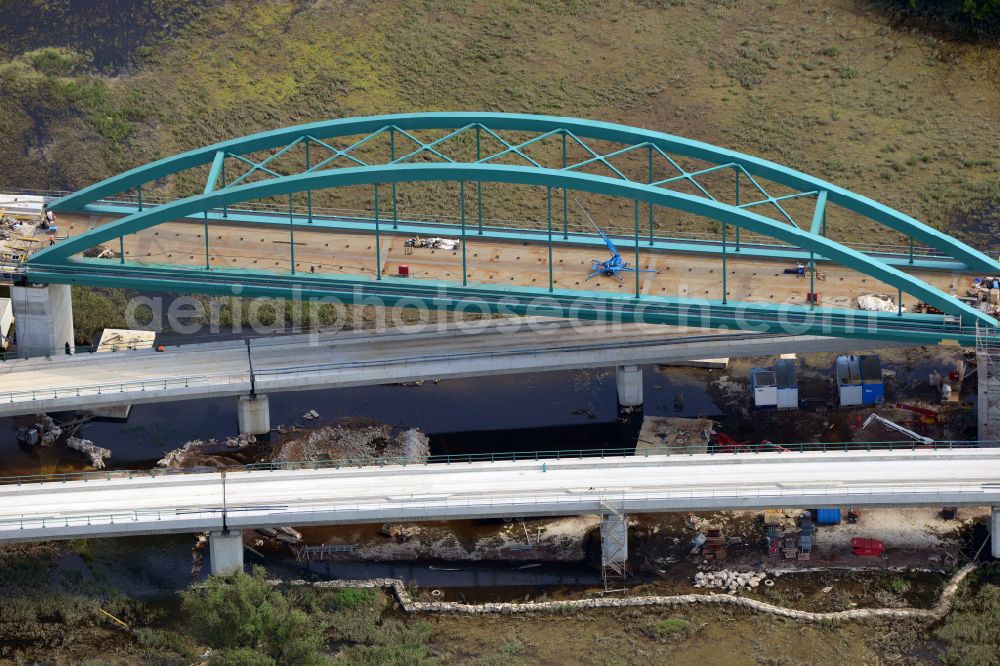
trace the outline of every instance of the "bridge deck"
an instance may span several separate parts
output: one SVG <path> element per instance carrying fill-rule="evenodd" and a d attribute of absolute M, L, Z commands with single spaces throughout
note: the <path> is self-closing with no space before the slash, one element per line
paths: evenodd
<path fill-rule="evenodd" d="M 352 332 L 296 335 L 252 340 L 249 351 L 243 340 L 170 346 L 165 353 L 137 350 L 8 361 L 1 364 L 0 416 L 52 410 L 85 409 L 133 403 L 245 394 L 251 392 L 250 356 L 253 361 L 253 385 L 259 393 L 379 384 L 436 378 L 463 377 L 720 357 L 757 356 L 788 351 L 851 351 L 890 346 L 893 342 L 808 336 L 776 336 L 749 334 L 707 334 L 712 331 L 678 329 L 657 325 L 574 325 L 582 322 L 530 318 L 430 327 L 426 332 Z"/>
<path fill-rule="evenodd" d="M 209 258 L 212 267 L 288 273 L 291 265 L 288 227 L 210 221 Z M 546 245 L 478 238 L 472 229 L 465 238 L 469 283 L 548 288 L 549 271 Z M 639 267 L 657 272 L 640 274 L 640 290 L 643 295 L 716 299 L 722 298 L 722 269 L 719 257 L 658 251 L 640 248 Z M 308 229 L 306 224 L 298 223 L 295 232 L 295 261 L 297 273 L 369 275 L 374 279 L 376 272 L 373 234 Z M 755 258 L 746 260 L 733 251 L 728 258 L 727 294 L 730 301 L 807 305 L 810 279 L 782 273 L 794 263 Z M 205 261 L 204 227 L 197 222 L 177 221 L 125 237 L 125 251 L 127 262 L 204 267 Z M 384 276 L 396 275 L 401 264 L 408 265 L 411 278 L 462 282 L 462 251 L 414 249 L 412 254 L 405 254 L 403 237 L 384 233 L 381 239 L 381 269 Z M 635 276 L 626 272 L 624 285 L 602 275 L 587 281 L 592 259 L 608 259 L 604 248 L 582 248 L 555 244 L 553 251 L 553 287 L 560 289 L 634 293 Z M 896 300 L 896 290 L 877 280 L 849 269 L 825 263 L 817 267 L 826 277 L 814 283 L 823 306 L 855 309 L 857 296 L 869 293 L 887 294 Z M 908 272 L 948 293 L 964 294 L 972 278 L 957 272 L 917 269 Z M 71 214 L 60 215 L 60 230 L 75 236 L 112 219 Z M 622 258 L 634 265 L 634 251 L 621 246 Z M 904 295 L 904 303 L 912 311 L 913 302 Z M 116 243 L 109 248 L 118 252 Z"/>
<path fill-rule="evenodd" d="M 988 506 L 1000 502 L 1000 451 L 988 449 L 936 451 L 756 454 L 752 456 L 663 456 L 412 466 L 185 474 L 0 486 L 0 540 L 24 540 L 230 528 L 234 529 L 270 526 L 595 513 L 609 500 L 623 511 L 674 511 L 772 507 L 952 505 Z"/>

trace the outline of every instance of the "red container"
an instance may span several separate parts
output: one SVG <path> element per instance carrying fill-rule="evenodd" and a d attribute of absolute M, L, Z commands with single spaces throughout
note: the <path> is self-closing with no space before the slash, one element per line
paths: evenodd
<path fill-rule="evenodd" d="M 959 381 L 961 377 L 960 373 L 956 370 L 955 371 L 951 371 L 948 376 L 950 381 Z"/>
<path fill-rule="evenodd" d="M 875 539 L 861 538 L 852 538 L 851 543 L 854 554 L 861 557 L 874 557 L 881 556 L 884 552 L 885 548 L 883 542 Z"/>
<path fill-rule="evenodd" d="M 807 295 L 807 302 L 811 303 L 816 304 L 820 302 L 820 293 L 810 292 Z"/>
<path fill-rule="evenodd" d="M 409 269 L 408 264 L 399 264 L 398 275 L 400 277 L 409 277 Z"/>

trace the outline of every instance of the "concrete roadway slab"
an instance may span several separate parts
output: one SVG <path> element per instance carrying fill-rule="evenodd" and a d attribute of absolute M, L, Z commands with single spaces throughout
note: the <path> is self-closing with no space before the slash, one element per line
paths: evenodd
<path fill-rule="evenodd" d="M 934 451 L 795 453 L 628 457 L 624 458 L 396 466 L 343 469 L 202 473 L 108 479 L 0 486 L 0 541 L 182 531 L 212 527 L 246 528 L 267 526 L 542 515 L 569 515 L 602 511 L 602 503 L 610 503 L 625 511 L 676 511 L 680 510 L 834 506 L 995 505 L 1000 501 L 1000 449 L 966 449 Z"/>
<path fill-rule="evenodd" d="M 466 236 L 468 281 L 479 284 L 542 287 L 548 286 L 548 252 L 544 245 L 481 239 L 473 233 Z M 213 222 L 209 230 L 209 259 L 212 267 L 250 269 L 288 273 L 291 263 L 288 231 L 271 226 Z M 639 274 L 641 294 L 713 299 L 721 299 L 721 259 L 702 255 L 640 251 L 639 266 L 656 272 Z M 373 235 L 310 229 L 300 222 L 295 229 L 295 271 L 332 274 L 375 275 Z M 808 305 L 809 279 L 782 273 L 793 264 L 756 259 L 743 259 L 733 252 L 727 260 L 727 296 L 734 301 Z M 131 263 L 205 266 L 204 226 L 195 222 L 179 220 L 125 237 L 126 260 Z M 381 269 L 384 275 L 397 275 L 400 264 L 408 264 L 410 277 L 461 283 L 461 250 L 414 249 L 412 254 L 405 254 L 403 237 L 384 234 L 381 240 Z M 553 250 L 553 284 L 556 288 L 629 293 L 635 291 L 635 274 L 624 274 L 625 284 L 602 276 L 586 280 L 593 259 L 605 260 L 609 256 L 605 250 L 556 245 Z M 824 264 L 817 269 L 826 276 L 814 284 L 823 306 L 855 309 L 857 296 L 869 293 L 889 294 L 895 302 L 897 290 L 873 278 L 836 265 Z M 947 293 L 963 295 L 971 285 L 971 276 L 955 272 L 915 270 L 910 273 Z M 75 236 L 112 219 L 63 213 L 59 228 Z M 622 250 L 623 259 L 634 265 L 632 251 Z M 904 296 L 904 302 L 912 311 L 913 299 Z"/>

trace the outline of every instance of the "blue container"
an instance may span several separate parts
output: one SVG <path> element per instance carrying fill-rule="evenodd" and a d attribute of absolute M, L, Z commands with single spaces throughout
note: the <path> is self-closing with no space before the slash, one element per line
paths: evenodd
<path fill-rule="evenodd" d="M 839 508 L 817 509 L 816 523 L 820 525 L 831 525 L 840 524 L 841 520 L 841 510 Z"/>

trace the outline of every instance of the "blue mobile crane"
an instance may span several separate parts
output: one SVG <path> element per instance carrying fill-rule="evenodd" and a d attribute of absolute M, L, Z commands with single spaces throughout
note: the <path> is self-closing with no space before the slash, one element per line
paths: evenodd
<path fill-rule="evenodd" d="M 592 269 L 586 280 L 602 275 L 615 278 L 620 284 L 624 284 L 624 280 L 620 274 L 624 272 L 657 272 L 650 269 L 639 269 L 629 266 L 628 262 L 624 261 L 612 240 L 595 221 L 578 199 L 574 197 L 575 202 L 582 213 L 603 239 L 612 255 L 610 259 L 604 261 L 593 259 Z"/>

